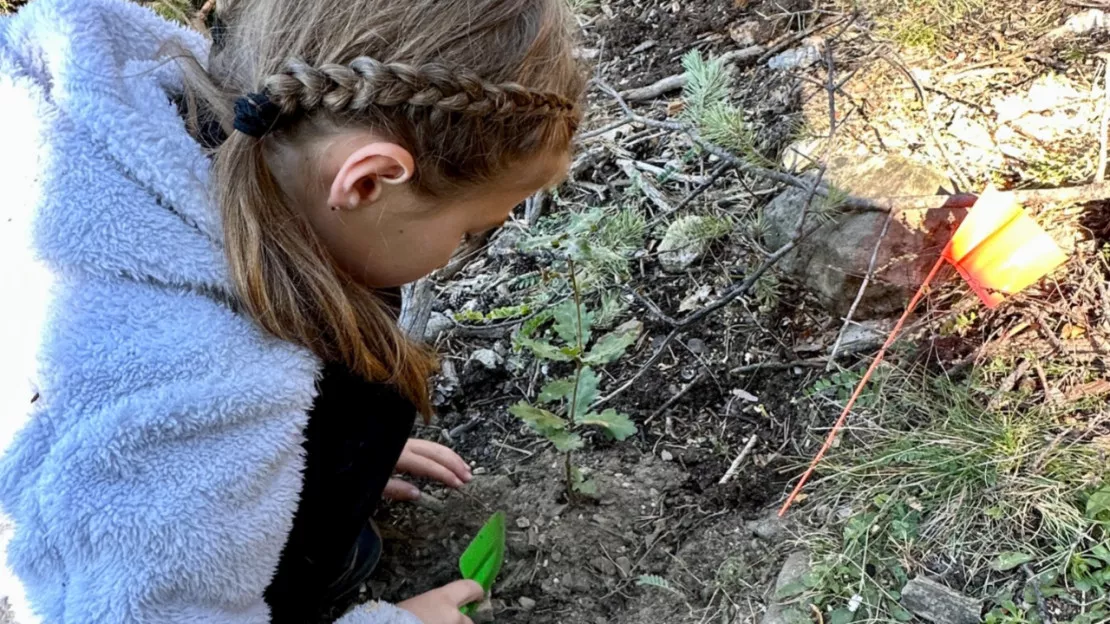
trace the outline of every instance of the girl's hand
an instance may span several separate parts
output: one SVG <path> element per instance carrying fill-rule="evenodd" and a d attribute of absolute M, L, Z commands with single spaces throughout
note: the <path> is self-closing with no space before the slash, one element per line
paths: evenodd
<path fill-rule="evenodd" d="M 478 583 L 468 580 L 461 580 L 425 593 L 400 603 L 396 606 L 413 614 L 425 624 L 472 624 L 472 620 L 459 612 L 462 606 L 484 599 L 484 591 Z"/>
<path fill-rule="evenodd" d="M 471 470 L 465 461 L 451 449 L 433 442 L 417 439 L 409 439 L 396 466 L 397 472 L 435 480 L 449 487 L 458 488 L 472 480 Z M 418 500 L 421 494 L 417 487 L 400 479 L 391 479 L 386 485 L 383 496 L 392 500 L 404 501 Z"/>

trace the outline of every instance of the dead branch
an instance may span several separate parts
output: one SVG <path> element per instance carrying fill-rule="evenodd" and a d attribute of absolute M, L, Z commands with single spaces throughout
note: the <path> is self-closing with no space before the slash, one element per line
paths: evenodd
<path fill-rule="evenodd" d="M 416 282 L 405 286 L 402 290 L 402 306 L 398 323 L 402 330 L 414 340 L 422 341 L 432 310 L 432 306 L 435 300 L 435 294 L 432 287 L 432 281 L 426 277 Z"/>
<path fill-rule="evenodd" d="M 599 80 L 594 83 L 603 91 L 615 99 L 627 118 L 631 122 L 675 132 L 682 132 L 701 149 L 742 172 L 749 173 L 798 188 L 808 192 L 812 186 L 809 181 L 803 178 L 753 164 L 745 161 L 723 148 L 703 139 L 694 127 L 686 123 L 656 120 L 635 113 L 624 98 L 605 82 Z M 817 194 L 824 197 L 828 195 L 828 189 L 823 187 L 817 190 Z"/>
<path fill-rule="evenodd" d="M 673 213 L 674 209 L 663 195 L 661 191 L 656 187 L 641 173 L 637 169 L 633 161 L 625 159 L 618 159 L 617 163 L 620 168 L 633 183 L 637 185 L 651 203 L 661 210 L 665 214 Z"/>
<path fill-rule="evenodd" d="M 742 450 L 732 462 L 726 472 L 718 482 L 718 485 L 725 485 L 730 481 L 737 471 L 740 466 L 750 453 L 759 439 L 757 435 L 752 434 L 745 445 Z"/>
<path fill-rule="evenodd" d="M 650 424 L 656 418 L 667 410 L 690 391 L 695 386 L 703 381 L 708 375 L 708 371 L 703 369 L 695 378 L 682 388 L 665 402 L 646 419 L 643 424 L 645 425 Z"/>
<path fill-rule="evenodd" d="M 773 253 L 756 269 L 740 283 L 732 287 L 716 300 L 683 319 L 674 323 L 672 331 L 662 340 L 648 360 L 642 364 L 633 377 L 611 393 L 595 402 L 590 408 L 594 409 L 611 400 L 629 388 L 661 359 L 669 345 L 679 333 L 697 324 L 720 309 L 728 305 L 737 298 L 747 293 L 768 270 L 797 247 L 802 240 L 820 228 L 819 224 L 794 237 Z"/>
<path fill-rule="evenodd" d="M 654 99 L 666 93 L 683 88 L 687 81 L 685 72 L 679 74 L 668 76 L 646 86 L 627 90 L 620 94 L 628 101 L 642 101 Z M 757 45 L 724 53 L 717 59 L 726 65 L 739 64 L 759 59 L 769 49 L 764 46 Z"/>
<path fill-rule="evenodd" d="M 856 295 L 845 317 L 844 322 L 830 353 L 827 370 L 831 370 L 847 329 L 851 323 L 854 314 L 863 297 L 875 270 L 879 251 L 893 219 L 894 212 L 888 212 L 884 224 L 873 248 L 867 271 Z"/>

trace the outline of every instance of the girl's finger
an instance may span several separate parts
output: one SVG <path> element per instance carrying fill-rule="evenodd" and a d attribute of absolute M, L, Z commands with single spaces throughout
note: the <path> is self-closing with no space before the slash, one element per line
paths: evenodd
<path fill-rule="evenodd" d="M 458 580 L 441 588 L 453 605 L 459 607 L 483 600 L 485 596 L 484 590 L 477 582 L 470 580 Z"/>
<path fill-rule="evenodd" d="M 467 463 L 456 453 L 450 449 L 440 444 L 424 440 L 411 440 L 406 448 L 416 454 L 433 460 L 449 469 L 467 483 L 471 478 L 471 470 Z"/>
<path fill-rule="evenodd" d="M 387 483 L 382 494 L 385 498 L 396 501 L 413 501 L 418 500 L 421 496 L 421 491 L 416 486 L 399 479 L 390 479 Z"/>
<path fill-rule="evenodd" d="M 461 487 L 464 482 L 457 474 L 432 459 L 420 455 L 405 453 L 397 465 L 397 470 L 404 473 L 437 481 L 451 487 Z"/>

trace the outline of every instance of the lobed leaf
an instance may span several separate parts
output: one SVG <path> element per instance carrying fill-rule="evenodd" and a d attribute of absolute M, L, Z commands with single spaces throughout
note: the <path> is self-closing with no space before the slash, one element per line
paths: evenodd
<path fill-rule="evenodd" d="M 623 440 L 637 433 L 637 428 L 627 415 L 619 413 L 610 408 L 600 413 L 590 413 L 578 420 L 578 424 L 602 427 L 608 435 L 617 440 Z"/>

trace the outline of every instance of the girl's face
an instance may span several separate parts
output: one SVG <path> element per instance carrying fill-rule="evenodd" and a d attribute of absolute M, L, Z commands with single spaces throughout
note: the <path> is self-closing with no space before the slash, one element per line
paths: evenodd
<path fill-rule="evenodd" d="M 501 226 L 514 208 L 540 189 L 557 184 L 566 174 L 569 162 L 568 153 L 545 154 L 517 164 L 500 177 L 451 197 L 431 198 L 416 194 L 409 181 L 414 172 L 412 158 L 403 148 L 366 133 L 356 133 L 324 145 L 316 166 L 279 159 L 275 170 L 285 191 L 300 205 L 312 228 L 341 267 L 368 287 L 383 288 L 408 284 L 447 264 L 463 238 Z M 319 171 L 308 180 L 302 173 L 306 165 Z"/>

